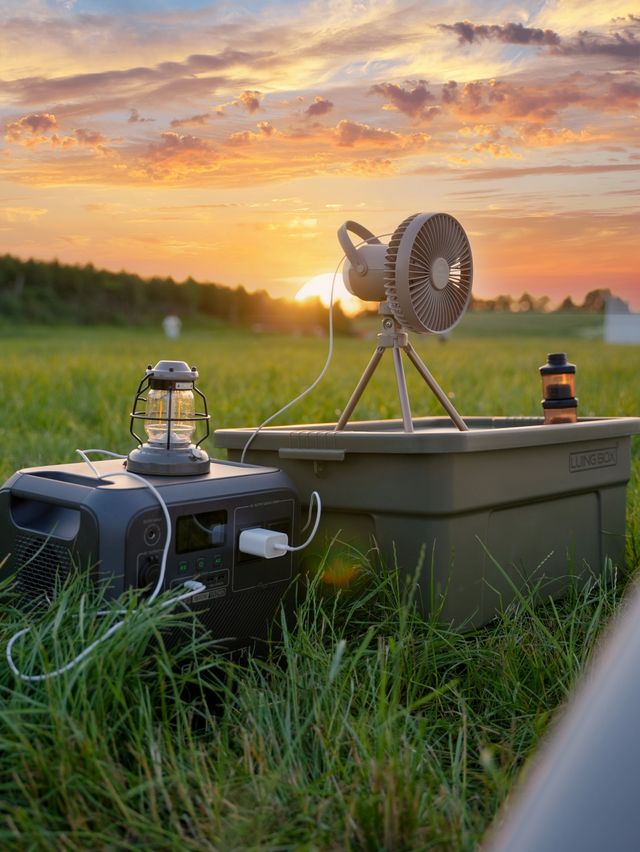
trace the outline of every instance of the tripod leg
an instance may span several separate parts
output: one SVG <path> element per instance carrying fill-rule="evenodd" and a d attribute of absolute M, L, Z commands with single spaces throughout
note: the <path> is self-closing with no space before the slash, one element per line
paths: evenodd
<path fill-rule="evenodd" d="M 384 347 L 377 347 L 371 359 L 352 394 L 335 427 L 335 431 L 339 431 L 343 430 L 355 408 L 366 387 L 381 359 L 385 351 Z"/>
<path fill-rule="evenodd" d="M 402 414 L 404 429 L 405 432 L 414 432 L 407 389 L 405 376 L 402 362 L 400 349 L 394 347 L 392 351 L 397 384 Z"/>
<path fill-rule="evenodd" d="M 410 342 L 404 348 L 407 355 L 427 384 L 460 431 L 468 431 L 468 427 L 444 392 L 412 346 Z"/>

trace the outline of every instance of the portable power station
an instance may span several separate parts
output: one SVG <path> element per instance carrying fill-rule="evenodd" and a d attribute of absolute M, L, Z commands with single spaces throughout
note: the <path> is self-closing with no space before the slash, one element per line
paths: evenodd
<path fill-rule="evenodd" d="M 172 538 L 166 564 L 164 590 L 182 587 L 186 579 L 199 580 L 206 587 L 188 602 L 225 653 L 258 653 L 269 634 L 270 626 L 292 580 L 295 555 L 289 551 L 269 560 L 239 551 L 238 542 L 241 531 L 258 527 L 286 533 L 290 542 L 297 537 L 299 522 L 299 500 L 287 476 L 280 469 L 212 460 L 208 472 L 197 476 L 145 476 L 161 495 L 171 516 Z M 157 581 L 167 534 L 166 522 L 159 503 L 150 489 L 133 477 L 108 477 L 124 469 L 121 460 L 95 462 L 100 478 L 92 476 L 84 463 L 40 467 L 18 470 L 0 489 L 0 556 L 7 555 L 0 576 L 16 573 L 17 592 L 28 602 L 51 599 L 56 587 L 74 571 L 90 569 L 95 581 L 108 581 L 107 597 L 114 598 L 128 588 L 153 588 Z"/>

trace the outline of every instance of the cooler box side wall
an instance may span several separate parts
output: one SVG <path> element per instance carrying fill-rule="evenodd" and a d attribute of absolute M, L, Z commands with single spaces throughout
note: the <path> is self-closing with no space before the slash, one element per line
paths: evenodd
<path fill-rule="evenodd" d="M 436 610 L 442 620 L 468 629 L 485 623 L 520 594 L 534 588 L 538 597 L 559 596 L 569 583 L 602 573 L 607 558 L 617 565 L 624 564 L 626 487 L 630 474 L 630 436 L 619 436 L 477 452 L 366 453 L 346 451 L 340 461 L 319 453 L 317 458 L 290 458 L 290 452 L 259 448 L 259 437 L 247 454 L 247 462 L 280 466 L 292 479 L 304 503 L 316 488 L 323 499 L 323 522 L 313 551 L 320 559 L 334 536 L 339 538 L 335 547 L 352 547 L 364 552 L 376 548 L 384 564 L 419 579 L 422 611 L 427 615 Z M 229 459 L 239 460 L 240 451 L 229 447 Z"/>

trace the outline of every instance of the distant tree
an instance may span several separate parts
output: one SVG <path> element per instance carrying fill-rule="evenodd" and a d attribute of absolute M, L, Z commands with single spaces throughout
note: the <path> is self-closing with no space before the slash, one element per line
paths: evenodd
<path fill-rule="evenodd" d="M 494 310 L 497 312 L 508 312 L 512 311 L 514 302 L 512 297 L 509 295 L 501 295 L 495 298 L 494 305 Z"/>
<path fill-rule="evenodd" d="M 534 305 L 534 310 L 543 313 L 548 311 L 551 300 L 549 296 L 544 295 L 536 298 Z"/>
<path fill-rule="evenodd" d="M 517 310 L 521 312 L 526 312 L 531 311 L 535 309 L 535 300 L 529 293 L 525 292 L 517 301 Z"/>
<path fill-rule="evenodd" d="M 574 312 L 578 310 L 578 306 L 576 306 L 571 297 L 572 296 L 567 296 L 558 307 L 556 312 Z"/>
<path fill-rule="evenodd" d="M 581 309 L 584 313 L 600 314 L 604 313 L 607 300 L 613 297 L 610 288 L 599 288 L 591 291 L 586 295 Z"/>

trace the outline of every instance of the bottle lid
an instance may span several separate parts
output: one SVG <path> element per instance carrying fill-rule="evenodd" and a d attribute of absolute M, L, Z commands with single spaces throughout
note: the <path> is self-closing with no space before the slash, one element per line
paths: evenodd
<path fill-rule="evenodd" d="M 578 404 L 578 399 L 574 397 L 561 399 L 543 399 L 541 402 L 543 409 L 554 409 L 577 408 Z"/>
<path fill-rule="evenodd" d="M 576 373 L 576 368 L 575 364 L 568 362 L 566 353 L 561 352 L 559 353 L 549 353 L 547 357 L 548 359 L 548 363 L 543 365 L 539 368 L 541 375 L 545 375 L 557 373 Z"/>

